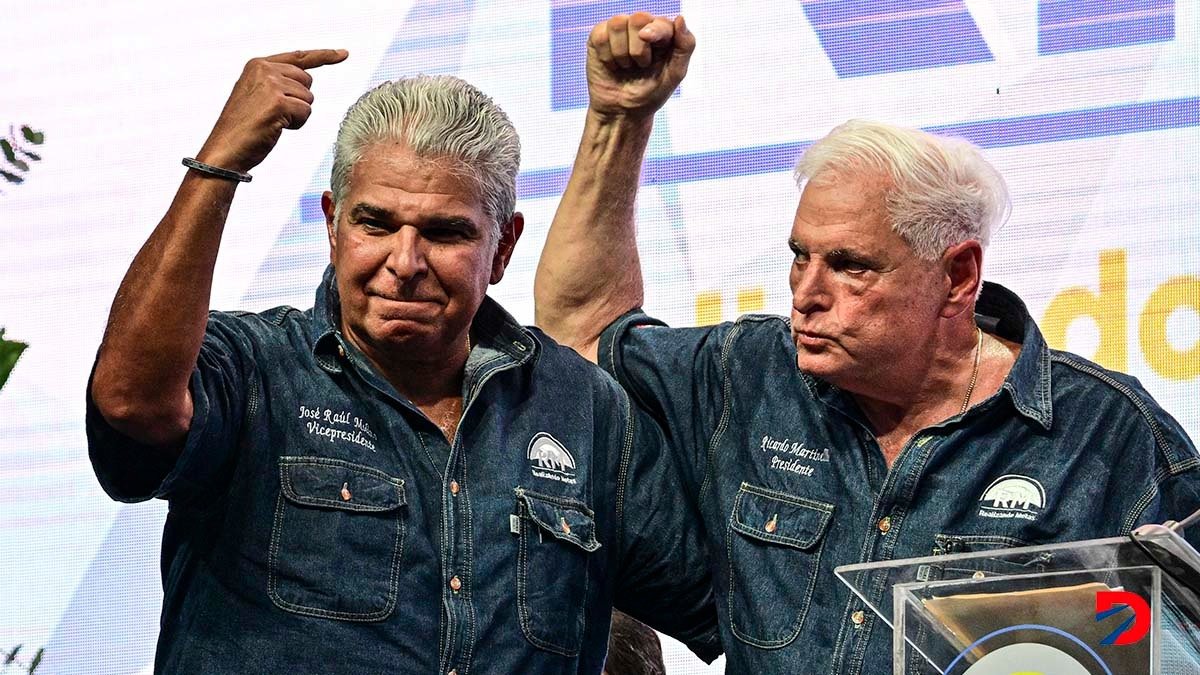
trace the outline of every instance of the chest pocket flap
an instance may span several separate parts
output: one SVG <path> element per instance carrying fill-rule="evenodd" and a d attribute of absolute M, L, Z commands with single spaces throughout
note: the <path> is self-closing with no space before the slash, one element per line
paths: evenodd
<path fill-rule="evenodd" d="M 590 553 L 600 548 L 601 544 L 596 540 L 594 514 L 587 506 L 579 502 L 565 498 L 542 495 L 519 488 L 517 494 L 519 503 L 523 505 L 524 515 L 535 522 L 544 532 L 560 540 L 573 544 Z"/>
<path fill-rule="evenodd" d="M 819 542 L 830 522 L 834 506 L 830 504 L 767 490 L 743 483 L 737 496 L 732 518 L 733 529 L 746 536 L 763 541 L 792 547 L 801 550 L 809 550 Z"/>
<path fill-rule="evenodd" d="M 353 511 L 381 513 L 394 510 L 406 504 L 404 481 L 372 468 L 333 458 L 311 457 L 281 457 L 279 461 L 283 493 L 288 500 L 303 505 Z"/>

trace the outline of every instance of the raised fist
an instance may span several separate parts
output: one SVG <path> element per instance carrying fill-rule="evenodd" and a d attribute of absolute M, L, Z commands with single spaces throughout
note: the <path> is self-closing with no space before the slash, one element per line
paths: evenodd
<path fill-rule="evenodd" d="M 588 37 L 587 74 L 591 110 L 605 116 L 651 116 L 663 105 L 686 75 L 689 60 L 696 44 L 696 38 L 687 28 L 682 15 L 671 19 L 640 12 L 628 16 L 618 15 L 596 25 Z"/>
<path fill-rule="evenodd" d="M 289 52 L 272 56 L 252 59 L 247 63 L 206 142 L 197 157 L 199 161 L 223 168 L 245 172 L 260 164 L 277 142 L 283 129 L 299 129 L 309 118 L 314 97 L 310 89 L 313 77 L 306 71 L 323 65 L 339 63 L 348 57 L 346 50 L 310 50 Z"/>

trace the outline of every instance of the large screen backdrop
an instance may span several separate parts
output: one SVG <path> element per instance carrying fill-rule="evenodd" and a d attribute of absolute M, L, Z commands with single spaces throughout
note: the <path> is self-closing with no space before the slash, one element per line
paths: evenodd
<path fill-rule="evenodd" d="M 0 173 L 0 327 L 29 346 L 0 395 L 0 646 L 46 647 L 41 673 L 149 672 L 161 594 L 157 564 L 163 504 L 119 506 L 102 495 L 88 465 L 83 428 L 83 391 L 113 295 L 132 256 L 164 211 L 182 174 L 179 158 L 196 154 L 246 58 L 299 48 L 346 47 L 350 60 L 314 71 L 316 101 L 309 125 L 285 136 L 238 194 L 225 235 L 212 301 L 214 308 L 308 307 L 328 256 L 318 198 L 329 182 L 330 148 L 340 116 L 360 93 L 379 81 L 417 72 L 458 74 L 490 93 L 512 115 L 524 143 L 518 202 L 528 224 L 508 274 L 492 294 L 521 320 L 531 321 L 535 262 L 569 170 L 587 99 L 581 69 L 587 28 L 602 17 L 638 8 L 633 2 L 485 0 L 339 3 L 207 1 L 203 3 L 33 3 L 5 8 Z M 961 0 L 700 2 L 655 0 L 642 5 L 661 13 L 683 12 L 700 41 L 687 81 L 659 115 L 638 206 L 648 311 L 676 325 L 708 324 L 749 312 L 788 312 L 786 239 L 797 198 L 790 167 L 806 145 L 849 117 L 872 118 L 963 136 L 981 145 L 1011 183 L 1014 213 L 986 253 L 985 275 L 1021 293 L 1051 342 L 1137 376 L 1194 437 L 1200 437 L 1200 220 L 1200 68 L 1197 3 L 1189 0 Z M 707 672 L 669 643 L 672 673 Z"/>

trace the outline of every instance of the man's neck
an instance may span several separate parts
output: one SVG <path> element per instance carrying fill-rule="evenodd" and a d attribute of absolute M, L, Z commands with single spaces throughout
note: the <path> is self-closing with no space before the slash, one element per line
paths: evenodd
<path fill-rule="evenodd" d="M 452 341 L 450 346 L 433 353 L 425 353 L 415 358 L 410 353 L 392 354 L 355 339 L 353 335 L 346 333 L 351 340 L 389 383 L 402 395 L 422 410 L 446 400 L 461 398 L 465 367 L 470 349 L 470 342 L 467 333 Z"/>
<path fill-rule="evenodd" d="M 910 370 L 908 378 L 895 377 L 896 369 L 890 378 L 878 380 L 890 384 L 873 391 L 852 393 L 875 434 L 889 467 L 912 438 L 922 430 L 959 414 L 972 405 L 991 396 L 1002 386 L 1019 352 L 1020 346 L 984 333 L 977 333 L 972 321 L 968 330 L 958 330 L 953 338 L 946 341 L 947 347 L 925 357 L 928 367 Z"/>

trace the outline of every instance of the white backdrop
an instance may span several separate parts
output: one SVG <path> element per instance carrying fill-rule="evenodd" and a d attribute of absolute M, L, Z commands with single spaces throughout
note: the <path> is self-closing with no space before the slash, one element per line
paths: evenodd
<path fill-rule="evenodd" d="M 0 397 L 0 648 L 47 646 L 42 673 L 149 672 L 161 593 L 156 569 L 163 505 L 119 506 L 102 495 L 88 465 L 82 422 L 84 385 L 113 294 L 128 263 L 165 209 L 184 170 L 178 159 L 197 152 L 246 59 L 297 48 L 344 47 L 352 53 L 345 63 L 314 71 L 315 112 L 304 129 L 286 134 L 233 205 L 211 299 L 214 308 L 259 310 L 283 303 L 307 308 L 327 255 L 317 198 L 327 184 L 331 142 L 344 109 L 373 83 L 416 71 L 462 75 L 495 97 L 517 124 L 525 149 L 518 197 L 528 225 L 508 275 L 492 294 L 520 319 L 531 322 L 533 270 L 575 149 L 583 118 L 582 41 L 595 19 L 640 7 L 684 13 L 700 42 L 688 78 L 659 118 L 639 205 L 649 311 L 677 325 L 715 322 L 748 310 L 787 313 L 787 236 L 797 195 L 789 171 L 798 151 L 848 117 L 874 118 L 961 134 L 981 144 L 1011 182 L 1015 213 L 987 253 L 985 274 L 1022 294 L 1052 342 L 1136 375 L 1192 435 L 1200 438 L 1200 219 L 1200 51 L 1196 0 L 783 0 L 738 2 L 587 0 L 367 1 L 334 4 L 312 0 L 181 3 L 115 1 L 104 3 L 48 2 L 4 6 L 6 58 L 0 61 L 0 133 L 39 156 L 18 166 L 0 155 L 0 169 L 24 181 L 0 178 L 0 326 L 30 345 Z M 672 673 L 705 672 L 676 645 L 668 645 Z M 45 133 L 44 144 L 21 144 L 21 124 Z"/>

